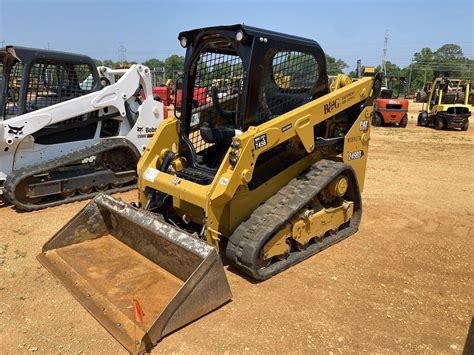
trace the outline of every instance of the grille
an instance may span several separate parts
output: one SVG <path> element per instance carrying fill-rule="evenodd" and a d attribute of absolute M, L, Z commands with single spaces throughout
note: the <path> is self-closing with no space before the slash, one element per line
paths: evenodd
<path fill-rule="evenodd" d="M 388 109 L 396 109 L 398 110 L 402 108 L 402 105 L 400 104 L 387 104 L 386 107 Z"/>
<path fill-rule="evenodd" d="M 315 91 L 315 86 L 318 81 L 319 74 L 317 61 L 315 57 L 309 54 L 293 51 L 278 51 L 269 57 L 265 66 L 264 77 L 259 92 L 259 96 L 256 117 L 257 123 L 263 122 L 292 110 L 311 100 Z"/>
<path fill-rule="evenodd" d="M 88 65 L 56 62 L 38 62 L 33 65 L 30 73 L 27 91 L 25 112 L 30 112 L 75 98 L 91 92 L 94 84 L 92 74 Z"/>
<path fill-rule="evenodd" d="M 447 109 L 447 113 L 452 114 L 457 114 L 455 115 L 463 114 L 467 114 L 469 113 L 469 109 L 465 107 L 451 107 Z"/>
<path fill-rule="evenodd" d="M 193 96 L 193 106 L 189 138 L 197 153 L 208 147 L 213 143 L 207 143 L 201 138 L 200 129 L 205 122 L 210 127 L 230 127 L 235 128 L 235 121 L 238 109 L 239 90 L 241 83 L 243 69 L 241 58 L 236 55 L 204 51 L 200 56 L 197 62 L 196 71 L 196 77 Z M 215 108 L 212 102 L 212 96 L 213 90 L 217 96 L 221 109 L 225 111 L 232 111 L 232 114 L 222 116 Z"/>

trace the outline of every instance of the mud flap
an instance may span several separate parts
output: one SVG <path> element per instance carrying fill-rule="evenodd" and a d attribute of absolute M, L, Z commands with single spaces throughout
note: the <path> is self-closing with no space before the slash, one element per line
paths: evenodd
<path fill-rule="evenodd" d="M 163 337 L 219 307 L 232 297 L 220 258 L 215 249 L 193 235 L 172 226 L 157 216 L 106 195 L 98 195 L 44 245 L 42 253 L 37 256 L 41 264 L 57 277 L 79 302 L 131 353 L 150 351 Z M 144 312 L 143 323 L 135 322 L 132 299 L 138 300 Z"/>

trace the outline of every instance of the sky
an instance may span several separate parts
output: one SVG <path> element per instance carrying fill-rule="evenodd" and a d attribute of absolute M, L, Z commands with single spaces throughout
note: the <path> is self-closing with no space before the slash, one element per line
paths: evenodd
<path fill-rule="evenodd" d="M 388 32 L 388 43 L 387 60 L 406 67 L 411 61 L 414 53 L 427 46 L 435 50 L 445 43 L 456 43 L 462 47 L 465 56 L 473 58 L 474 12 L 472 0 L 407 0 L 392 1 L 360 0 L 356 1 L 340 0 L 313 1 L 307 0 L 266 1 L 262 0 L 201 0 L 197 1 L 165 0 L 150 1 L 96 0 L 0 0 L 0 45 L 10 44 L 75 52 L 88 55 L 94 58 L 118 60 L 120 43 L 125 47 L 127 60 L 140 62 L 150 58 L 164 59 L 172 54 L 185 55 L 177 40 L 178 32 L 195 28 L 239 23 L 314 39 L 319 43 L 327 54 L 344 60 L 352 69 L 359 57 L 364 65 L 379 65 L 383 59 L 384 35 Z"/>

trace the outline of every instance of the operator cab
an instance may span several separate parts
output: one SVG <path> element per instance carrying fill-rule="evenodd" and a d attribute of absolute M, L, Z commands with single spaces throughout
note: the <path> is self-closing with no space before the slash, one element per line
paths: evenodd
<path fill-rule="evenodd" d="M 384 99 L 392 99 L 393 94 L 393 90 L 391 89 L 383 88 L 380 93 L 379 98 Z"/>
<path fill-rule="evenodd" d="M 441 99 L 439 105 L 452 105 L 457 103 L 464 104 L 464 98 L 466 94 L 466 90 L 467 82 L 466 80 L 451 78 L 444 78 L 435 84 L 435 90 L 436 100 L 438 100 L 441 93 Z"/>
<path fill-rule="evenodd" d="M 56 51 L 29 48 L 14 46 L 7 46 L 0 49 L 0 121 L 46 107 L 99 90 L 101 86 L 97 70 L 95 64 L 91 58 L 86 56 Z"/>
<path fill-rule="evenodd" d="M 329 92 L 324 53 L 318 43 L 312 40 L 242 25 L 232 25 L 193 30 L 179 33 L 180 44 L 187 49 L 184 66 L 183 99 L 181 110 L 181 132 L 180 155 L 186 158 L 190 168 L 194 170 L 193 181 L 200 174 L 203 183 L 210 182 L 228 149 L 233 137 L 245 131 L 251 126 L 255 126 L 279 116 Z"/>
<path fill-rule="evenodd" d="M 403 98 L 407 94 L 406 89 L 407 89 L 406 84 L 406 77 L 403 76 L 385 75 L 384 78 L 387 82 L 388 87 L 382 89 L 380 93 L 379 98 L 384 99 L 396 99 Z"/>

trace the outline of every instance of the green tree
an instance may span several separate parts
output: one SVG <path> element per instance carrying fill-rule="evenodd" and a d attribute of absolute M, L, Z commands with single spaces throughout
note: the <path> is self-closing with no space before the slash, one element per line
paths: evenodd
<path fill-rule="evenodd" d="M 342 60 L 341 59 L 337 59 L 327 54 L 326 55 L 327 71 L 328 75 L 336 75 L 343 72 L 344 69 L 349 68 L 348 64 Z"/>
<path fill-rule="evenodd" d="M 174 78 L 174 73 L 177 71 L 182 71 L 184 66 L 184 58 L 183 56 L 175 55 L 171 55 L 171 56 L 165 59 L 164 64 L 165 70 L 167 74 L 167 76 Z"/>
<path fill-rule="evenodd" d="M 412 71 L 412 78 L 410 88 L 412 92 L 421 89 L 426 82 L 430 82 L 435 76 L 445 76 L 474 79 L 474 61 L 464 56 L 462 49 L 458 44 L 445 44 L 433 52 L 430 48 L 423 48 L 421 51 L 414 54 L 413 63 L 407 69 Z"/>
<path fill-rule="evenodd" d="M 413 91 L 420 90 L 424 86 L 426 82 L 431 80 L 433 76 L 433 69 L 435 65 L 435 57 L 433 51 L 429 48 L 425 47 L 419 52 L 415 52 L 413 59 L 413 63 L 407 68 L 412 70 L 411 76 L 410 91 L 415 92 Z"/>
<path fill-rule="evenodd" d="M 469 67 L 472 61 L 465 57 L 461 47 L 456 44 L 445 44 L 437 50 L 434 54 L 435 59 L 436 63 L 436 71 L 438 71 L 440 75 L 444 75 L 454 77 L 469 77 Z"/>
<path fill-rule="evenodd" d="M 459 45 L 455 44 L 446 44 L 442 46 L 434 53 L 434 59 L 441 62 L 446 61 L 461 61 L 464 59 L 464 55 L 462 49 Z"/>
<path fill-rule="evenodd" d="M 102 60 L 102 65 L 107 67 L 114 68 L 117 66 L 112 60 L 108 59 L 103 61 Z"/>
<path fill-rule="evenodd" d="M 156 58 L 152 58 L 143 62 L 143 66 L 144 65 L 148 67 L 152 70 L 156 68 L 163 68 L 165 65 L 166 64 L 162 61 Z"/>
<path fill-rule="evenodd" d="M 408 73 L 408 69 L 404 68 L 401 68 L 397 65 L 389 61 L 386 61 L 385 64 L 386 71 L 383 75 L 387 77 L 388 88 L 393 90 L 393 94 L 396 96 L 403 96 L 407 88 Z M 376 67 L 376 72 L 383 71 L 381 66 Z M 394 79 L 390 80 L 390 78 L 391 77 Z"/>

